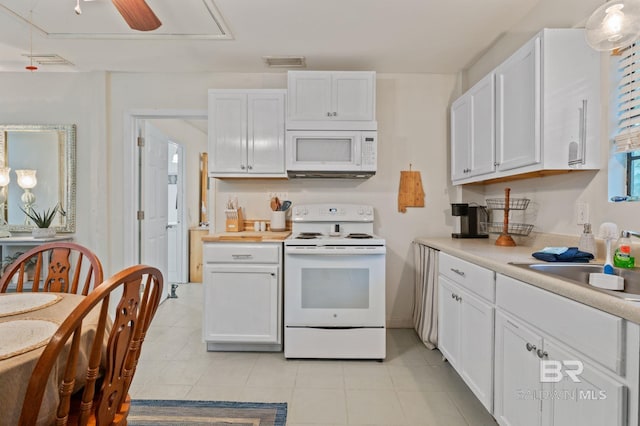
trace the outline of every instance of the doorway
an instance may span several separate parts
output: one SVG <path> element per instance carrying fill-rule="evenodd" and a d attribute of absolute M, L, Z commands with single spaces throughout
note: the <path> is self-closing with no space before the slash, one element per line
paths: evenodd
<path fill-rule="evenodd" d="M 176 282 L 188 282 L 188 262 L 187 243 L 189 228 L 199 226 L 199 155 L 207 150 L 207 112 L 200 110 L 152 110 L 131 112 L 125 115 L 125 140 L 132 141 L 125 151 L 125 208 L 125 241 L 124 259 L 126 263 L 147 263 L 159 268 L 165 278 L 165 293 L 169 294 L 174 273 L 177 275 Z M 176 178 L 176 183 L 182 182 L 182 209 L 175 212 L 176 217 L 181 216 L 182 230 L 176 229 L 175 237 L 170 235 L 169 218 L 170 213 L 169 188 L 166 184 Z M 155 154 L 147 153 L 138 146 L 138 137 L 147 137 L 147 128 L 158 128 L 166 138 L 164 145 L 162 159 L 155 158 Z M 182 157 L 182 180 L 179 172 L 177 178 L 168 177 L 173 154 L 169 155 L 169 140 L 182 147 L 182 156 L 178 153 L 178 163 Z M 156 170 L 163 164 L 164 172 L 158 170 L 145 178 L 144 168 L 153 158 Z M 169 244 L 180 254 L 171 258 L 178 259 L 175 265 L 169 263 Z M 156 205 L 155 209 L 163 208 L 160 212 L 145 210 L 148 204 Z M 173 202 L 180 199 L 176 185 Z M 149 217 L 155 222 L 155 226 L 149 228 Z M 138 219 L 140 211 L 144 211 L 144 219 Z M 165 216 L 162 230 L 160 226 L 162 216 Z M 160 149 L 152 150 L 159 155 Z M 163 188 L 164 196 L 159 189 Z M 144 199 L 150 195 L 151 199 Z"/>

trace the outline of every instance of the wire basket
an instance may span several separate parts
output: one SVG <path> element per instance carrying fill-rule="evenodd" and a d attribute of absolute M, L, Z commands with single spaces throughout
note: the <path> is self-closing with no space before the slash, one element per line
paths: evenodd
<path fill-rule="evenodd" d="M 509 223 L 508 226 L 508 234 L 513 235 L 524 236 L 528 236 L 532 230 L 534 226 L 533 224 Z M 484 232 L 496 234 L 501 234 L 503 230 L 503 222 L 483 222 L 481 227 L 484 227 Z"/>
<path fill-rule="evenodd" d="M 530 199 L 522 198 L 510 198 L 508 209 L 511 210 L 525 210 L 528 206 Z M 489 199 L 486 199 L 487 208 L 496 210 L 505 209 L 506 205 L 506 201 L 505 198 L 493 198 Z"/>

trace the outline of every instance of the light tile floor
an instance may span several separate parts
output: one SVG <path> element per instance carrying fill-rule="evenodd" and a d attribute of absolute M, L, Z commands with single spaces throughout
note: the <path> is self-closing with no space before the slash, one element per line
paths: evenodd
<path fill-rule="evenodd" d="M 387 357 L 385 361 L 297 360 L 286 360 L 282 353 L 226 352 L 207 352 L 201 336 L 202 306 L 202 286 L 198 284 L 184 284 L 177 289 L 178 299 L 168 299 L 160 306 L 147 336 L 130 394 L 136 399 L 173 399 L 272 402 L 288 402 L 287 425 L 364 425 L 495 426 L 495 422 L 448 363 L 443 362 L 440 352 L 426 349 L 412 329 L 390 329 L 387 336 Z"/>

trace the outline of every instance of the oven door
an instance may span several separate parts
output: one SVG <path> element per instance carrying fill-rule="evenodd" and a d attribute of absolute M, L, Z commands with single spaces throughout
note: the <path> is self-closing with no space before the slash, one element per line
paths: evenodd
<path fill-rule="evenodd" d="M 341 254 L 331 254 L 331 248 L 323 248 L 299 250 L 289 246 L 286 250 L 285 269 L 285 327 L 385 327 L 385 248 L 381 247 L 341 250 Z"/>

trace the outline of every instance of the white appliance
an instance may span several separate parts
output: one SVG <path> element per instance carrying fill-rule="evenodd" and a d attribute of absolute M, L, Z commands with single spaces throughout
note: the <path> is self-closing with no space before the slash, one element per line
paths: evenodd
<path fill-rule="evenodd" d="M 385 261 L 386 253 L 385 240 L 373 234 L 374 209 L 370 206 L 347 204 L 308 204 L 294 207 L 292 217 L 292 234 L 285 242 L 285 258 L 284 307 L 285 329 L 284 350 L 286 358 L 325 358 L 384 359 L 386 355 L 385 342 Z"/>
<path fill-rule="evenodd" d="M 324 131 L 287 131 L 286 148 L 286 155 L 287 173 L 289 177 L 323 178 L 327 177 L 354 178 L 367 178 L 375 174 L 377 167 L 377 131 Z"/>

